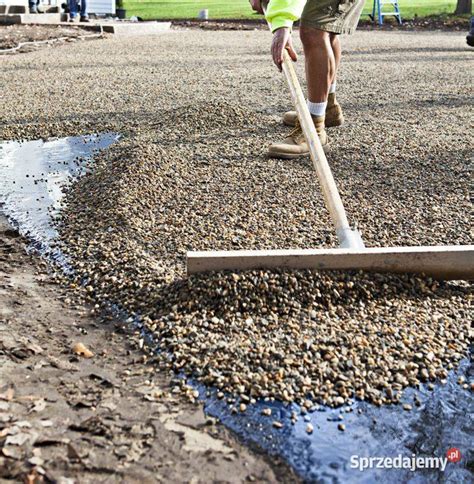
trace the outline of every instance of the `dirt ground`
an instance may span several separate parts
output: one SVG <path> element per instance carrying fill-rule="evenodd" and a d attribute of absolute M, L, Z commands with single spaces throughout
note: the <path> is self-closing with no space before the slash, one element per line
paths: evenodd
<path fill-rule="evenodd" d="M 79 36 L 87 35 L 93 33 L 82 27 L 73 27 L 42 25 L 10 25 L 8 26 L 0 26 L 0 51 L 4 49 L 9 49 L 17 47 L 20 43 L 29 42 L 39 42 L 50 40 L 52 42 L 35 45 L 30 45 L 22 47 L 21 52 L 25 52 L 53 45 L 54 40 L 61 39 L 59 43 L 70 42 L 77 41 Z M 58 42 L 54 42 L 56 45 Z"/>
<path fill-rule="evenodd" d="M 95 29 L 82 26 L 67 27 L 63 26 L 31 25 L 11 25 L 9 26 L 0 26 L 0 50 L 12 48 L 23 42 L 52 40 L 67 37 L 58 43 L 77 41 L 79 36 L 89 34 L 88 30 Z M 417 30 L 469 31 L 469 20 L 461 17 L 434 16 L 425 18 L 417 18 L 405 20 L 401 26 L 391 18 L 386 19 L 383 26 L 374 25 L 370 19 L 366 18 L 360 19 L 359 30 L 400 30 L 404 31 Z M 253 20 L 212 20 L 208 21 L 188 20 L 173 20 L 173 29 L 185 28 L 208 30 L 267 30 L 267 25 L 262 19 Z M 24 46 L 20 52 L 34 50 L 43 46 Z"/>
<path fill-rule="evenodd" d="M 461 16 L 432 16 L 421 18 L 417 17 L 408 20 L 404 20 L 401 25 L 393 18 L 388 17 L 384 19 L 384 24 L 380 26 L 374 23 L 370 18 L 366 17 L 361 18 L 358 28 L 360 30 L 408 30 L 435 30 L 458 31 L 465 31 L 469 30 L 469 19 Z M 237 20 L 226 19 L 222 20 L 211 20 L 207 21 L 193 20 L 173 20 L 174 27 L 199 28 L 205 30 L 242 30 L 267 29 L 267 23 L 260 19 L 242 20 Z"/>
<path fill-rule="evenodd" d="M 219 424 L 205 416 L 200 405 L 188 403 L 170 393 L 170 376 L 157 372 L 153 363 L 148 363 L 126 327 L 116 320 L 101 320 L 86 307 L 76 302 L 68 290 L 55 284 L 42 261 L 25 253 L 25 241 L 0 216 L 0 482 L 56 482 L 60 483 L 137 482 L 296 482 L 296 478 L 286 467 L 275 460 L 270 460 L 242 446 Z M 80 342 L 95 355 L 91 359 L 75 355 L 71 347 Z"/>

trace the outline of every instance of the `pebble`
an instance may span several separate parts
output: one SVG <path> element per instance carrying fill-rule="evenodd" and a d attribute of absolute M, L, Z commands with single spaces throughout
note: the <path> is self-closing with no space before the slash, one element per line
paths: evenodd
<path fill-rule="evenodd" d="M 338 430 L 343 431 L 345 431 L 346 427 L 345 428 L 345 424 L 340 423 L 339 425 L 338 423 Z"/>
<path fill-rule="evenodd" d="M 308 423 L 306 427 L 306 431 L 308 434 L 312 434 L 314 429 L 313 425 L 310 423 Z"/>
<path fill-rule="evenodd" d="M 72 350 L 75 354 L 81 356 L 85 358 L 92 358 L 95 354 L 87 348 L 83 343 L 79 342 L 78 342 L 73 345 Z"/>

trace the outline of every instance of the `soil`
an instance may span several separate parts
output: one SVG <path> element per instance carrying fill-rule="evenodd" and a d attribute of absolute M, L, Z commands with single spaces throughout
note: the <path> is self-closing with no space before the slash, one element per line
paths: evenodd
<path fill-rule="evenodd" d="M 0 51 L 4 49 L 9 49 L 17 47 L 20 43 L 29 42 L 39 42 L 47 40 L 56 40 L 62 38 L 61 43 L 77 41 L 79 36 L 87 35 L 89 33 L 82 27 L 72 27 L 44 25 L 10 25 L 8 26 L 0 26 Z M 29 45 L 22 48 L 22 52 L 34 49 L 41 46 L 52 45 L 52 43 L 47 44 Z"/>
<path fill-rule="evenodd" d="M 434 15 L 427 17 L 417 17 L 408 20 L 404 20 L 400 26 L 394 18 L 384 18 L 384 25 L 380 26 L 376 24 L 368 17 L 362 17 L 359 23 L 358 30 L 365 30 L 431 30 L 458 31 L 469 31 L 469 18 L 460 16 L 448 15 Z M 197 28 L 205 30 L 243 30 L 268 29 L 267 23 L 261 18 L 253 19 L 213 19 L 205 21 L 189 19 L 190 20 L 175 20 L 171 19 L 174 27 Z"/>
<path fill-rule="evenodd" d="M 64 37 L 68 38 L 54 43 L 75 42 L 78 37 L 87 33 L 88 26 L 76 26 L 72 27 L 44 25 L 12 25 L 8 26 L 0 26 L 0 50 L 13 48 L 22 43 L 58 39 Z M 361 18 L 359 25 L 359 30 L 430 30 L 469 31 L 469 19 L 457 16 L 431 16 L 421 18 L 415 17 L 414 19 L 406 20 L 400 26 L 394 19 L 386 18 L 383 26 L 375 25 L 369 18 Z M 196 20 L 172 20 L 173 28 L 188 28 L 208 30 L 264 30 L 268 28 L 266 22 L 260 18 L 242 20 L 236 19 L 220 19 L 204 21 Z M 23 52 L 35 49 L 41 46 L 26 46 L 20 50 Z"/>
<path fill-rule="evenodd" d="M 8 224 L 4 217 L 0 217 L 0 364 L 2 368 L 0 383 L 0 481 L 73 483 L 122 482 L 296 482 L 296 478 L 288 468 L 276 460 L 271 461 L 237 442 L 224 427 L 205 415 L 200 404 L 191 404 L 169 392 L 171 378 L 157 372 L 153 362 L 149 362 L 134 342 L 133 335 L 124 324 L 111 318 L 103 320 L 94 314 L 94 309 L 76 303 L 70 289 L 58 286 L 50 275 L 44 261 L 26 254 L 26 242 Z M 74 353 L 72 347 L 81 342 L 94 356 L 86 359 Z"/>

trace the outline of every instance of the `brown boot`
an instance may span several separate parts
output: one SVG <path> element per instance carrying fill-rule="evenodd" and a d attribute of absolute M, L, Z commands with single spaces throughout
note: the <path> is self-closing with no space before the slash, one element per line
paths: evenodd
<path fill-rule="evenodd" d="M 332 127 L 341 126 L 344 122 L 344 118 L 340 104 L 337 102 L 335 93 L 330 93 L 328 97 L 328 103 L 326 109 L 325 127 Z"/>
<path fill-rule="evenodd" d="M 291 159 L 309 155 L 309 149 L 303 134 L 299 121 L 297 120 L 294 128 L 285 139 L 281 142 L 273 144 L 269 147 L 268 153 L 271 158 Z M 317 117 L 312 116 L 318 135 L 325 152 L 329 145 L 327 134 L 324 128 L 325 120 L 324 116 Z"/>
<path fill-rule="evenodd" d="M 325 119 L 325 127 L 331 127 L 340 126 L 344 123 L 344 118 L 340 104 L 337 102 L 335 93 L 331 93 L 328 97 L 328 103 L 326 108 Z M 297 119 L 297 115 L 296 111 L 287 111 L 283 116 L 283 124 L 290 126 L 295 126 Z"/>

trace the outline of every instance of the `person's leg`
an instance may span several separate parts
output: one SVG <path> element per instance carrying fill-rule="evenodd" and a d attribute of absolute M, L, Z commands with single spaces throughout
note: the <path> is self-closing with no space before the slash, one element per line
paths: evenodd
<path fill-rule="evenodd" d="M 68 0 L 69 14 L 71 20 L 75 18 L 77 14 L 77 5 L 76 0 Z"/>
<path fill-rule="evenodd" d="M 335 59 L 330 40 L 330 33 L 320 30 L 301 26 L 300 31 L 300 36 L 304 47 L 306 73 L 308 92 L 308 108 L 310 112 L 323 149 L 327 148 L 329 143 L 325 128 L 325 116 L 329 89 L 335 74 Z M 290 159 L 309 154 L 309 149 L 299 123 L 295 121 L 295 129 L 281 142 L 272 144 L 269 148 L 269 155 L 273 157 Z"/>
<path fill-rule="evenodd" d="M 329 82 L 326 112 L 325 127 L 331 127 L 343 125 L 343 119 L 342 111 L 335 97 L 337 71 L 341 60 L 341 46 L 338 34 L 325 32 L 314 28 L 302 27 L 300 35 L 304 43 L 305 48 L 306 68 L 308 83 L 308 97 L 309 101 L 313 101 L 312 93 L 322 81 L 314 80 L 314 73 L 321 74 L 323 81 L 323 90 L 325 90 Z M 326 58 L 326 73 L 319 73 L 318 59 L 314 60 L 314 50 L 318 55 L 318 45 L 321 41 L 326 53 L 333 62 L 332 68 L 328 68 Z M 295 126 L 297 119 L 296 111 L 289 111 L 283 115 L 283 123 L 290 126 Z M 330 46 L 326 45 L 328 37 Z M 310 92 L 310 84 L 314 89 Z M 331 57 L 329 49 L 333 50 Z M 312 82 L 308 81 L 311 77 Z M 331 72 L 328 77 L 328 71 Z"/>
<path fill-rule="evenodd" d="M 340 126 L 344 123 L 344 118 L 341 107 L 336 99 L 336 92 L 337 74 L 341 59 L 341 52 L 340 35 L 332 33 L 330 35 L 330 40 L 335 60 L 335 73 L 329 91 L 328 100 L 326 110 L 325 127 L 331 127 Z"/>
<path fill-rule="evenodd" d="M 35 0 L 29 0 L 29 12 L 32 13 L 38 13 L 37 5 L 37 1 Z"/>
<path fill-rule="evenodd" d="M 323 103 L 327 102 L 329 90 L 336 73 L 336 61 L 331 42 L 330 33 L 316 29 L 302 26 L 300 29 L 300 35 L 303 46 L 305 57 L 305 63 L 308 94 L 308 100 L 312 103 Z"/>
<path fill-rule="evenodd" d="M 82 21 L 88 19 L 87 6 L 87 0 L 81 0 L 81 4 L 80 15 Z"/>
<path fill-rule="evenodd" d="M 330 35 L 330 41 L 335 61 L 335 72 L 334 76 L 332 80 L 332 84 L 336 83 L 337 74 L 339 67 L 341 59 L 341 44 L 339 38 L 340 36 L 336 34 L 332 33 Z"/>

